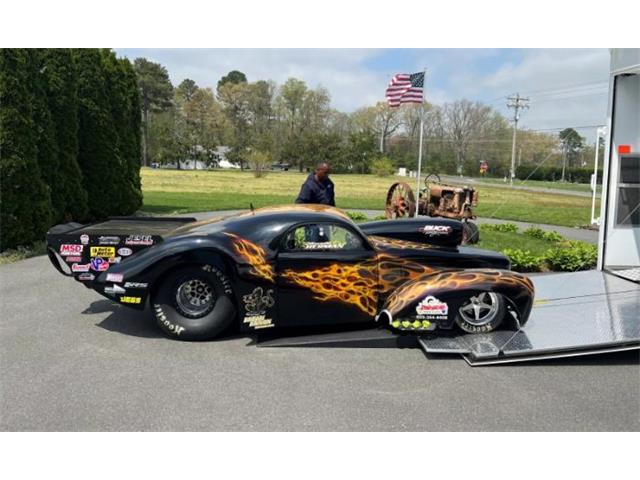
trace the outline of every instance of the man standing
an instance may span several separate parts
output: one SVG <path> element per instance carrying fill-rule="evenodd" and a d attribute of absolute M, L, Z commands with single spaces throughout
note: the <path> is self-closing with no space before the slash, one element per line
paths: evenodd
<path fill-rule="evenodd" d="M 310 174 L 302 186 L 295 203 L 314 204 L 321 204 L 335 206 L 335 200 L 334 183 L 329 179 L 330 169 L 330 165 L 326 162 L 321 162 L 316 165 L 315 172 Z"/>

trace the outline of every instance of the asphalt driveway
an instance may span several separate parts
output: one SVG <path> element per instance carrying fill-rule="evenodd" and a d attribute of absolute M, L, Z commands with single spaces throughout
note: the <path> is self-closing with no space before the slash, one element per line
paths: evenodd
<path fill-rule="evenodd" d="M 159 333 L 148 310 L 141 314 L 112 303 L 55 271 L 43 256 L 0 267 L 0 430 L 431 430 L 638 430 L 640 426 L 640 366 L 637 352 L 531 364 L 472 368 L 457 357 L 427 357 L 418 349 L 389 349 L 257 348 L 249 335 L 212 342 L 187 343 L 167 340 Z"/>

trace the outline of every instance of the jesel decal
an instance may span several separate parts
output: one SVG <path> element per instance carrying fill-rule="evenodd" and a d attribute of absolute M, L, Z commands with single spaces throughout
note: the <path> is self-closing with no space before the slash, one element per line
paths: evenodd
<path fill-rule="evenodd" d="M 129 235 L 125 240 L 125 245 L 151 245 L 154 243 L 151 235 Z"/>

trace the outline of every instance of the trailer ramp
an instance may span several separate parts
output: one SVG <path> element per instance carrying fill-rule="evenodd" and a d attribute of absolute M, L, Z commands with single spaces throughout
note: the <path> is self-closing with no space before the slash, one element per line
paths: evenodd
<path fill-rule="evenodd" d="M 531 276 L 536 293 L 536 301 L 528 322 L 519 330 L 502 330 L 483 335 L 427 336 L 419 338 L 419 343 L 425 352 L 431 354 L 460 354 L 471 365 L 484 365 L 527 361 L 615 352 L 640 348 L 640 284 L 604 272 L 593 271 Z"/>

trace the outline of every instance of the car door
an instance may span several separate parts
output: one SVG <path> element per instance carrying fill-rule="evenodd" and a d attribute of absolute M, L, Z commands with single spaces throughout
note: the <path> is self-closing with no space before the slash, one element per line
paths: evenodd
<path fill-rule="evenodd" d="M 377 263 L 375 251 L 360 233 L 346 225 L 326 222 L 301 224 L 292 228 L 284 235 L 277 257 L 277 279 L 279 323 L 283 325 L 314 325 L 367 322 L 373 319 L 377 310 L 378 293 Z"/>

